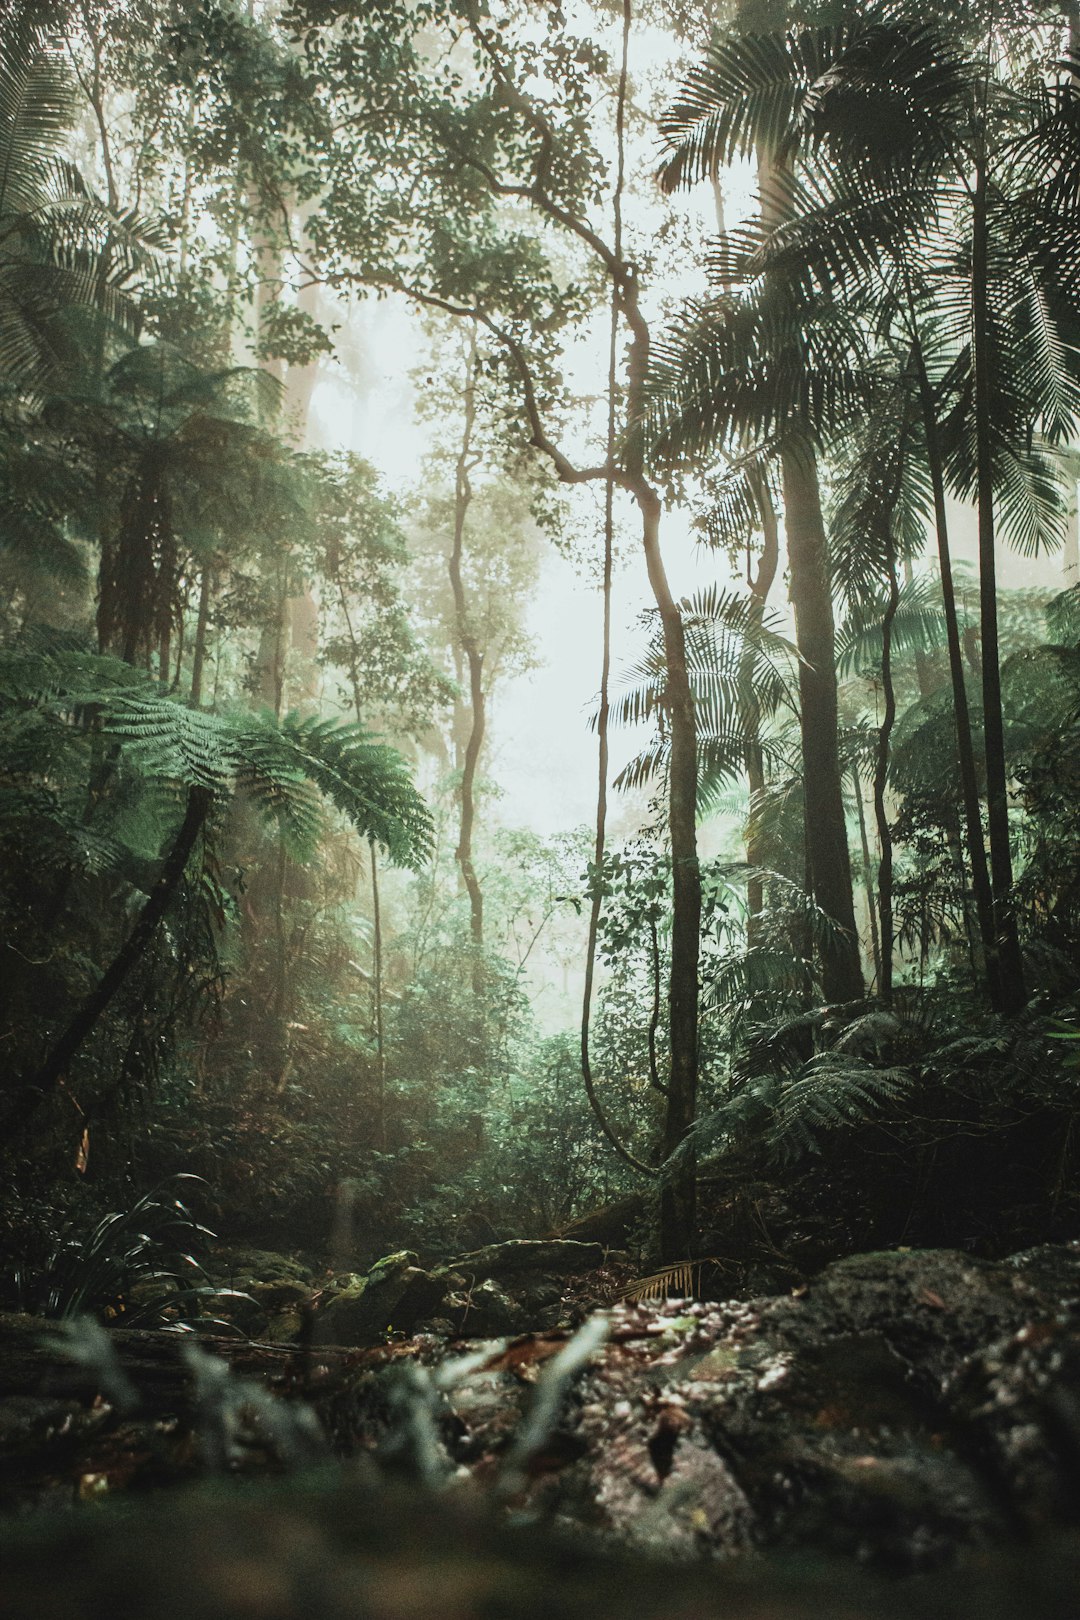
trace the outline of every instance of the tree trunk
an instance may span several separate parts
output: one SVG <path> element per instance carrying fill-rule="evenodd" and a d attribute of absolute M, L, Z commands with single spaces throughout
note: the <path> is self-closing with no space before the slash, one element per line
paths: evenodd
<path fill-rule="evenodd" d="M 892 670 L 892 643 L 893 625 L 899 605 L 900 595 L 896 564 L 895 543 L 891 527 L 887 522 L 884 538 L 886 558 L 888 598 L 882 625 L 882 672 L 884 711 L 878 735 L 874 783 L 874 804 L 880 851 L 878 875 L 878 904 L 881 940 L 880 949 L 879 994 L 885 1003 L 891 1002 L 893 987 L 893 841 L 885 799 L 887 783 L 890 740 L 896 716 L 896 701 Z"/>
<path fill-rule="evenodd" d="M 198 707 L 201 703 L 208 632 L 213 570 L 209 562 L 202 568 L 193 657 L 190 700 L 193 707 Z"/>
<path fill-rule="evenodd" d="M 815 901 L 834 926 L 821 955 L 822 987 L 826 1001 L 842 1003 L 862 999 L 864 988 L 854 913 L 852 879 L 839 761 L 834 615 L 816 457 L 813 447 L 804 440 L 790 439 L 780 453 L 790 578 L 790 597 L 794 608 L 799 655 L 800 713 L 806 839 L 810 887 Z M 771 183 L 779 166 L 771 152 L 761 149 L 757 160 L 761 219 L 772 230 L 785 222 Z"/>
<path fill-rule="evenodd" d="M 608 370 L 607 469 L 605 479 L 603 568 L 602 577 L 602 651 L 597 730 L 597 788 L 592 886 L 585 960 L 580 1031 L 580 1066 L 587 1099 L 602 1132 L 621 1159 L 641 1174 L 655 1174 L 657 1169 L 628 1150 L 612 1126 L 597 1093 L 590 1055 L 590 1027 L 598 934 L 603 901 L 602 877 L 606 849 L 609 746 L 612 592 L 614 545 L 614 458 L 616 435 L 616 374 L 619 322 L 618 288 L 612 288 Z M 658 1079 L 655 1038 L 659 1020 L 660 981 L 657 940 L 654 958 L 654 1004 L 649 1030 L 650 1071 L 655 1083 Z M 625 88 L 625 62 L 620 84 L 620 98 Z"/>
<path fill-rule="evenodd" d="M 745 760 L 750 798 L 745 850 L 747 865 L 754 870 L 763 864 L 764 851 L 759 819 L 754 812 L 766 785 L 760 734 L 760 711 L 752 687 L 753 651 L 747 650 L 742 673 L 743 685 L 750 687 L 747 717 L 747 738 Z M 752 624 L 759 632 L 763 624 L 766 601 L 776 576 L 779 560 L 778 519 L 768 487 L 762 479 L 756 492 L 762 520 L 763 542 L 755 576 L 748 579 L 752 602 Z M 752 871 L 747 887 L 747 946 L 752 949 L 758 942 L 760 934 L 760 919 L 764 904 L 764 879 L 760 872 Z"/>
<path fill-rule="evenodd" d="M 837 736 L 837 688 L 832 600 L 815 454 L 808 445 L 790 445 L 781 453 L 790 574 L 790 592 L 795 614 L 799 667 L 802 754 L 806 833 L 810 884 L 815 901 L 835 927 L 821 959 L 823 991 L 826 1001 L 841 1003 L 862 999 L 864 991 L 853 906 L 851 869 L 843 802 Z"/>
<path fill-rule="evenodd" d="M 701 883 L 696 836 L 698 769 L 695 706 L 687 666 L 683 617 L 668 583 L 660 542 L 661 500 L 644 475 L 640 437 L 631 440 L 623 481 L 639 506 L 647 573 L 662 627 L 666 672 L 665 704 L 670 740 L 668 814 L 673 886 L 669 1011 L 670 1064 L 663 1139 L 664 1171 L 661 1186 L 659 1239 L 662 1260 L 669 1262 L 691 1256 L 696 1234 L 696 1155 L 690 1133 L 696 1117 L 698 1076 L 698 1025 Z M 637 277 L 630 270 L 620 286 L 621 305 L 632 332 L 628 368 L 627 413 L 631 423 L 642 419 L 650 348 L 650 331 L 639 310 Z"/>
<path fill-rule="evenodd" d="M 875 983 L 881 984 L 881 955 L 872 858 L 870 849 L 862 790 L 858 768 L 854 766 L 851 773 L 859 827 L 864 887 L 868 913 Z"/>
<path fill-rule="evenodd" d="M 475 398 L 476 332 L 472 327 L 466 365 L 465 410 L 461 445 L 456 465 L 453 542 L 448 564 L 455 609 L 457 639 L 468 669 L 470 721 L 465 748 L 460 790 L 459 838 L 455 854 L 470 904 L 470 930 L 473 952 L 472 980 L 474 993 L 479 996 L 483 989 L 483 897 L 473 860 L 472 843 L 475 820 L 475 786 L 478 763 L 485 735 L 486 708 L 483 684 L 483 654 L 470 624 L 462 571 L 465 526 L 472 495 L 469 475 L 472 439 L 475 423 Z"/>
<path fill-rule="evenodd" d="M 290 1005 L 289 940 L 287 917 L 288 857 L 284 835 L 278 831 L 272 893 L 273 919 L 273 994 L 271 1004 L 271 1020 L 274 1051 L 271 1078 L 275 1092 L 280 1095 L 284 1092 L 289 1076 L 290 1047 L 288 1026 Z"/>
<path fill-rule="evenodd" d="M 673 884 L 673 907 L 669 993 L 670 1061 L 663 1145 L 665 1162 L 678 1152 L 678 1162 L 666 1170 L 661 1187 L 660 1247 L 663 1261 L 687 1257 L 692 1251 L 696 1222 L 696 1157 L 687 1138 L 696 1116 L 698 1068 L 698 969 L 700 942 L 701 887 L 696 838 L 697 759 L 694 702 L 687 669 L 683 618 L 670 592 L 659 544 L 660 500 L 643 481 L 637 497 L 642 516 L 642 535 L 650 581 L 661 619 L 667 672 L 666 703 L 670 729 L 669 814 Z"/>
<path fill-rule="evenodd" d="M 976 429 L 981 660 L 991 886 L 998 961 L 1000 1007 L 1005 1014 L 1017 1013 L 1026 1001 L 1024 973 L 1012 897 L 1012 865 L 1008 813 L 1008 794 L 1001 692 L 997 609 L 995 528 L 991 426 L 993 390 L 988 275 L 987 171 L 984 159 L 977 166 L 973 201 L 972 274 L 972 337 L 975 372 L 975 425 Z"/>
<path fill-rule="evenodd" d="M 938 559 L 946 632 L 966 841 L 980 938 L 990 1002 L 998 1011 L 1001 1007 L 1000 973 L 995 931 L 993 901 L 984 840 L 977 774 L 964 667 L 964 656 L 959 628 L 948 526 L 943 457 L 939 441 L 935 404 L 908 291 L 914 333 L 913 350 L 922 400 L 924 429 L 933 496 Z"/>
<path fill-rule="evenodd" d="M 378 1096 L 375 1140 L 384 1152 L 386 1147 L 386 1063 L 383 1012 L 383 951 L 380 897 L 376 843 L 372 837 L 369 841 L 373 913 L 373 989 L 376 1041 Z"/>
<path fill-rule="evenodd" d="M 185 814 L 174 841 L 164 861 L 161 872 L 129 936 L 100 979 L 98 985 L 72 1019 L 27 1086 L 0 1123 L 0 1144 L 6 1145 L 28 1125 L 42 1105 L 64 1079 L 69 1066 L 149 946 L 179 884 L 213 803 L 209 789 L 192 785 L 188 791 Z"/>

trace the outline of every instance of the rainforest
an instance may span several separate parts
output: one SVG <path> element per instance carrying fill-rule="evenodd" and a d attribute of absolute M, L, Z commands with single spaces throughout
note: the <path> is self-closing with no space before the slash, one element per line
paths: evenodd
<path fill-rule="evenodd" d="M 6 0 L 0 28 L 0 1615 L 375 1620 L 639 1616 L 643 1619 L 1074 1615 L 1080 1534 L 1080 8 L 1069 0 L 228 0 Z"/>

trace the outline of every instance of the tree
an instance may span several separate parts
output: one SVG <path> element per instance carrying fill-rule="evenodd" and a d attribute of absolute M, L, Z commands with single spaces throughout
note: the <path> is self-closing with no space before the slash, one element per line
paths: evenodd
<path fill-rule="evenodd" d="M 79 729 L 81 714 L 95 713 L 126 767 L 160 793 L 164 788 L 183 799 L 182 814 L 166 838 L 163 854 L 136 921 L 90 991 L 11 1102 L 2 1121 L 6 1144 L 22 1133 L 63 1080 L 79 1052 L 150 945 L 179 888 L 210 818 L 221 815 L 238 790 L 246 794 L 301 847 L 312 848 L 319 826 L 318 793 L 338 807 L 364 835 L 385 844 L 393 860 L 415 867 L 426 857 L 431 821 L 396 752 L 372 741 L 360 727 L 287 717 L 281 724 L 240 712 L 215 717 L 168 699 L 126 667 L 108 659 L 58 654 L 35 657 L 8 653 L 4 661 L 3 688 L 9 725 L 25 734 L 29 712 L 42 742 L 53 732 Z M 18 802 L 6 804 L 8 826 L 14 816 L 40 814 L 42 787 L 24 780 L 13 787 Z"/>
<path fill-rule="evenodd" d="M 783 287 L 772 285 L 760 300 L 759 320 L 750 325 L 732 303 L 726 265 L 720 269 L 721 297 L 706 319 L 710 326 L 729 317 L 731 343 L 711 345 L 709 329 L 689 326 L 667 348 L 654 381 L 654 397 L 667 393 L 660 447 L 667 455 L 740 439 L 754 448 L 765 441 L 780 460 L 792 598 L 800 658 L 799 674 L 808 875 L 815 897 L 838 928 L 822 970 L 828 1000 L 857 1001 L 863 992 L 852 898 L 852 885 L 837 743 L 837 710 L 833 611 L 815 445 L 817 426 L 799 406 L 812 399 L 821 381 L 798 369 L 806 335 L 798 330 L 800 312 L 786 304 Z M 752 97 L 728 61 L 740 53 L 737 39 L 717 42 L 707 68 L 692 75 L 661 123 L 670 154 L 661 176 L 667 189 L 713 174 L 736 154 L 761 154 L 763 228 L 777 230 L 784 223 L 788 152 L 774 99 Z M 772 358 L 788 368 L 775 387 L 769 373 L 754 377 L 765 344 L 781 335 L 770 327 L 781 328 L 785 350 Z M 683 410 L 669 408 L 675 396 L 688 406 Z"/>
<path fill-rule="evenodd" d="M 77 112 L 73 83 L 62 57 L 25 18 L 16 17 L 3 32 L 4 55 L 0 65 L 0 381 L 7 390 L 39 397 L 78 362 L 81 338 L 74 319 L 78 313 L 114 320 L 131 317 L 131 305 L 124 292 L 143 256 L 148 231 L 131 215 L 121 218 L 93 196 L 77 168 L 63 155 L 64 140 Z"/>
<path fill-rule="evenodd" d="M 1019 185 L 1020 153 L 1030 151 L 1047 112 L 1042 99 L 1008 84 L 989 66 L 990 36 L 980 35 L 978 55 L 934 25 L 879 11 L 839 27 L 722 42 L 689 85 L 674 127 L 688 128 L 675 173 L 695 173 L 737 141 L 743 125 L 757 121 L 793 151 L 804 148 L 827 180 L 786 191 L 786 216 L 748 252 L 748 232 L 734 244 L 742 275 L 784 276 L 817 308 L 841 298 L 880 330 L 892 325 L 911 358 L 906 368 L 917 391 L 933 490 L 970 858 L 992 996 L 998 1005 L 1015 1007 L 1023 997 L 1023 977 L 1010 898 L 1011 866 L 996 634 L 995 502 L 1015 535 L 1032 544 L 1056 523 L 1045 458 L 1030 449 L 1033 430 L 1058 439 L 1075 416 L 1075 379 L 1069 352 L 1066 235 L 1045 218 L 1048 173 L 1026 165 Z M 979 511 L 983 701 L 992 882 L 986 876 L 944 508 L 945 478 L 959 493 L 975 495 Z M 992 196 L 996 248 L 988 250 Z M 730 98 L 738 90 L 743 98 L 733 113 Z"/>
<path fill-rule="evenodd" d="M 588 131 L 599 52 L 589 41 L 569 39 L 561 13 L 553 13 L 541 70 L 529 26 L 500 28 L 479 14 L 430 16 L 434 36 L 420 48 L 413 17 L 339 15 L 320 6 L 297 25 L 302 47 L 339 104 L 333 149 L 328 154 L 328 206 L 311 223 L 313 248 L 335 285 L 397 290 L 415 302 L 476 323 L 502 355 L 502 366 L 518 393 L 527 440 L 566 486 L 610 480 L 637 505 L 643 556 L 663 631 L 672 747 L 668 815 L 673 864 L 673 941 L 669 990 L 671 1077 L 662 1153 L 667 1162 L 686 1139 L 696 1110 L 700 889 L 696 837 L 697 768 L 694 713 L 681 615 L 668 581 L 660 540 L 663 501 L 646 471 L 643 440 L 633 429 L 618 436 L 616 456 L 591 467 L 576 464 L 552 434 L 544 362 L 553 334 L 581 305 L 581 289 L 575 282 L 565 291 L 519 222 L 528 215 L 559 231 L 589 280 L 605 282 L 630 341 L 623 400 L 627 423 L 639 418 L 652 336 L 643 308 L 640 270 L 623 245 L 618 200 L 610 238 L 593 227 L 588 211 L 603 166 Z M 662 1245 L 667 1255 L 688 1253 L 693 1234 L 694 1167 L 688 1151 L 662 1186 Z M 624 57 L 615 109 L 620 151 L 626 107 L 625 51 L 630 29 L 630 11 L 624 14 Z M 468 85 L 456 66 L 462 37 L 473 54 L 473 79 Z M 412 241 L 408 268 L 386 238 L 399 242 L 406 226 Z M 379 100 L 378 124 L 365 116 L 365 97 Z M 375 186 L 357 184 L 366 167 L 379 178 Z M 614 196 L 621 199 L 621 158 Z M 341 139 L 348 127 L 355 145 Z"/>
<path fill-rule="evenodd" d="M 159 678 L 167 684 L 173 680 L 172 640 L 180 619 L 179 579 L 194 566 L 206 582 L 218 555 L 280 532 L 297 510 L 296 480 L 290 488 L 288 458 L 276 440 L 252 420 L 251 397 L 276 388 L 264 373 L 241 368 L 207 372 L 169 344 L 155 343 L 131 348 L 108 369 L 100 392 L 59 394 L 48 403 L 46 417 L 54 432 L 78 444 L 86 460 L 88 492 L 100 546 L 97 615 L 99 649 L 148 666 L 155 653 Z M 202 647 L 197 638 L 195 670 L 201 677 Z"/>

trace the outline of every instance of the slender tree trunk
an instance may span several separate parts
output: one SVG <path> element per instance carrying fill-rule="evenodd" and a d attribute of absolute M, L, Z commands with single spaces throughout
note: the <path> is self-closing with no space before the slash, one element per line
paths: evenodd
<path fill-rule="evenodd" d="M 377 1084 L 377 1114 L 375 1139 L 384 1150 L 386 1145 L 386 1064 L 384 1018 L 383 967 L 383 941 L 381 915 L 381 902 L 376 841 L 369 837 L 372 907 L 373 945 L 372 983 L 376 1040 Z M 357 725 L 363 725 L 363 710 L 358 663 L 358 645 L 343 581 L 338 571 L 334 576 L 350 645 L 348 669 Z"/>
<path fill-rule="evenodd" d="M 274 1064 L 271 1079 L 276 1093 L 283 1094 L 288 1080 L 290 1047 L 288 1028 L 289 998 L 289 944 L 286 914 L 288 858 L 284 836 L 278 832 L 272 894 L 273 916 L 273 968 L 272 1037 L 274 1044 Z"/>
<path fill-rule="evenodd" d="M 383 950 L 380 895 L 376 844 L 374 839 L 369 839 L 369 844 L 373 913 L 373 988 L 376 1040 L 378 1099 L 377 1103 L 376 1140 L 384 1151 L 386 1146 L 386 1062 L 383 1011 Z"/>
<path fill-rule="evenodd" d="M 750 812 L 748 816 L 745 853 L 748 866 L 755 870 L 763 864 L 764 852 L 759 816 L 756 812 L 766 785 L 762 747 L 760 737 L 760 710 L 752 686 L 753 651 L 749 650 L 745 656 L 742 677 L 744 687 L 749 688 L 745 763 L 750 797 Z M 762 479 L 757 492 L 763 531 L 763 543 L 755 575 L 748 580 L 752 601 L 752 624 L 759 632 L 763 624 L 766 602 L 776 576 L 779 560 L 778 519 L 768 487 Z M 752 871 L 747 887 L 747 946 L 752 949 L 758 942 L 760 934 L 760 920 L 764 905 L 764 879 L 759 871 Z"/>
<path fill-rule="evenodd" d="M 695 706 L 687 667 L 684 620 L 669 586 L 660 541 L 661 500 L 644 475 L 640 436 L 631 437 L 622 481 L 638 503 L 647 571 L 662 628 L 666 673 L 665 707 L 670 737 L 668 819 L 671 849 L 673 889 L 669 1008 L 670 1064 L 662 1149 L 667 1166 L 661 1182 L 660 1235 L 661 1258 L 668 1262 L 691 1256 L 696 1238 L 696 1154 L 691 1133 L 696 1116 L 698 1080 L 698 1027 L 701 882 L 696 835 L 698 768 Z M 628 267 L 619 286 L 620 303 L 632 334 L 628 367 L 627 413 L 630 423 L 643 419 L 651 334 L 639 308 L 637 275 Z"/>
<path fill-rule="evenodd" d="M 864 888 L 867 905 L 871 942 L 871 951 L 875 982 L 881 984 L 881 955 L 872 857 L 869 842 L 865 810 L 859 772 L 856 765 L 851 771 L 860 837 Z"/>
<path fill-rule="evenodd" d="M 781 453 L 791 589 L 800 659 L 799 671 L 804 802 L 810 885 L 815 901 L 834 926 L 822 959 L 823 993 L 828 1002 L 844 1003 L 861 999 L 864 991 L 854 913 L 850 859 L 842 794 L 837 732 L 838 722 L 833 609 L 816 461 L 810 447 L 790 445 Z"/>
<path fill-rule="evenodd" d="M 1026 1001 L 1025 979 L 1012 896 L 1013 877 L 1008 812 L 1008 793 L 1001 691 L 997 601 L 992 426 L 993 389 L 988 276 L 988 180 L 985 160 L 979 160 L 973 196 L 972 255 L 972 335 L 975 376 L 975 426 L 976 430 L 982 684 L 991 886 L 1000 981 L 999 988 L 1001 1010 L 1008 1015 L 1019 1011 Z"/>
<path fill-rule="evenodd" d="M 683 619 L 668 584 L 659 541 L 661 502 L 643 479 L 636 496 L 642 515 L 642 536 L 649 576 L 662 624 L 667 674 L 667 709 L 670 729 L 669 812 L 673 881 L 673 903 L 669 1006 L 671 1058 L 663 1146 L 665 1161 L 678 1152 L 679 1160 L 666 1174 L 661 1187 L 661 1255 L 667 1261 L 687 1257 L 692 1251 L 696 1225 L 696 1157 L 687 1138 L 696 1117 L 698 1069 L 698 972 L 700 941 L 701 888 L 696 836 L 697 758 L 694 704 L 687 668 Z"/>
<path fill-rule="evenodd" d="M 208 788 L 190 787 L 184 817 L 158 877 L 129 936 L 103 974 L 99 982 L 0 1123 L 0 1144 L 6 1145 L 29 1124 L 41 1106 L 63 1080 L 70 1065 L 146 951 L 180 883 L 212 805 L 212 796 Z"/>
<path fill-rule="evenodd" d="M 914 358 L 922 401 L 924 432 L 933 497 L 940 582 L 945 623 L 966 843 L 990 1004 L 1000 1011 L 1002 1003 L 992 892 L 987 863 L 975 757 L 951 555 L 946 498 L 944 464 L 939 437 L 935 402 L 919 337 L 910 287 L 907 292 L 912 326 Z"/>
<path fill-rule="evenodd" d="M 282 559 L 277 566 L 272 583 L 273 594 L 271 619 L 264 623 L 261 631 L 255 669 L 258 696 L 261 703 L 272 710 L 276 719 L 280 719 L 286 700 L 286 651 L 288 584 L 288 559 Z"/>
<path fill-rule="evenodd" d="M 319 608 L 311 580 L 300 578 L 298 593 L 288 599 L 287 608 L 291 648 L 297 657 L 300 704 L 314 711 L 319 693 Z M 286 427 L 301 450 L 309 448 L 311 399 L 318 379 L 318 363 L 314 362 L 303 366 L 289 364 L 285 377 L 285 395 Z M 307 284 L 298 295 L 297 307 L 304 314 L 313 315 L 317 307 L 318 288 Z M 303 235 L 303 224 L 298 221 L 298 235 Z"/>
<path fill-rule="evenodd" d="M 462 569 L 466 520 L 472 496 L 470 479 L 471 451 L 475 420 L 476 326 L 472 326 L 466 364 L 465 405 L 462 439 L 456 464 L 453 541 L 448 566 L 455 608 L 457 639 L 468 670 L 470 722 L 466 743 L 459 795 L 460 815 L 456 856 L 470 905 L 470 930 L 473 952 L 472 982 L 475 995 L 483 992 L 483 948 L 484 938 L 483 897 L 473 859 L 472 843 L 475 820 L 475 783 L 486 727 L 486 706 L 483 685 L 483 655 L 470 622 Z"/>
<path fill-rule="evenodd" d="M 279 298 L 282 287 L 281 264 L 281 249 L 277 240 L 270 235 L 264 222 L 258 219 L 261 199 L 257 190 L 250 186 L 246 198 L 248 218 L 251 224 L 250 244 L 256 280 L 254 295 L 254 322 L 256 345 L 260 341 L 267 315 Z M 256 362 L 279 382 L 284 381 L 284 362 L 278 358 L 260 358 Z"/>
<path fill-rule="evenodd" d="M 209 615 L 212 592 L 213 569 L 208 561 L 202 568 L 193 657 L 190 701 L 193 707 L 201 705 L 209 622 Z"/>
<path fill-rule="evenodd" d="M 618 291 L 613 287 L 611 297 L 608 367 L 607 471 L 605 481 L 602 589 L 602 654 L 597 729 L 597 790 L 592 871 L 593 877 L 585 960 L 580 1029 L 580 1066 L 587 1099 L 602 1132 L 620 1158 L 641 1174 L 655 1174 L 655 1168 L 629 1150 L 611 1125 L 597 1092 L 590 1054 L 591 1016 L 598 934 L 603 903 L 602 880 L 606 846 L 609 751 L 610 693 L 613 558 L 614 552 L 614 461 L 616 430 L 616 373 L 619 321 Z M 650 1026 L 650 1070 L 656 1075 L 655 1034 L 659 1019 L 659 979 Z M 625 53 L 620 84 L 620 101 L 625 92 Z M 616 213 L 618 238 L 619 209 Z"/>
<path fill-rule="evenodd" d="M 660 1078 L 657 1050 L 657 1037 L 660 1020 L 662 997 L 661 958 L 658 929 L 655 919 L 649 918 L 649 940 L 652 1001 L 647 1029 L 647 1042 L 649 1063 L 650 1083 L 654 1089 L 666 1096 L 668 1088 Z"/>
<path fill-rule="evenodd" d="M 888 524 L 884 534 L 888 592 L 886 608 L 882 623 L 882 672 L 884 711 L 878 734 L 874 783 L 874 805 L 880 851 L 878 874 L 878 902 L 881 936 L 879 982 L 879 995 L 885 1003 L 891 1002 L 893 987 L 893 837 L 887 814 L 886 795 L 890 741 L 896 715 L 896 702 L 892 668 L 892 644 L 893 626 L 900 599 L 894 537 Z"/>
<path fill-rule="evenodd" d="M 311 418 L 310 410 L 313 396 L 319 377 L 319 361 L 315 360 L 303 365 L 289 365 L 286 375 L 286 407 L 289 419 L 288 426 L 298 446 L 302 449 L 312 447 Z M 301 313 L 314 319 L 319 307 L 319 287 L 312 282 L 302 287 L 297 299 L 297 307 Z M 304 223 L 297 219 L 297 234 L 306 240 L 306 229 Z"/>

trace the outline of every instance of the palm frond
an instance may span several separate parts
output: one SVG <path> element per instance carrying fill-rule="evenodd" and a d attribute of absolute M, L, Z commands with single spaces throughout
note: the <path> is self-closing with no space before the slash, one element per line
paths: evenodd
<path fill-rule="evenodd" d="M 929 653 L 945 646 L 945 624 L 940 602 L 940 593 L 933 580 L 925 576 L 915 576 L 901 585 L 899 603 L 893 616 L 891 632 L 894 654 Z M 837 673 L 843 679 L 862 671 L 878 671 L 881 659 L 881 626 L 887 600 L 882 592 L 860 602 L 837 632 Z"/>

